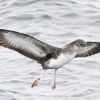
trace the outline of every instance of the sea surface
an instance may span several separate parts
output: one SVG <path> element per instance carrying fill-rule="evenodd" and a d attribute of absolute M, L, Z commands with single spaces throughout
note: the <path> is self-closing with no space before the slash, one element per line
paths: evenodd
<path fill-rule="evenodd" d="M 31 88 L 32 81 L 38 76 L 39 76 L 42 71 L 42 69 L 41 65 L 36 62 L 35 61 L 25 57 L 14 51 L 10 50 L 6 48 L 0 47 L 0 100 L 100 100 L 100 54 L 97 54 L 90 57 L 84 58 L 80 58 L 74 59 L 69 63 L 64 66 L 57 71 L 57 86 L 56 90 L 53 91 L 51 88 L 51 82 L 53 78 L 53 74 L 54 70 L 48 70 L 42 78 L 38 86 L 34 88 Z M 0 0 L 0 29 L 7 29 L 12 30 L 31 35 L 36 38 L 40 40 L 50 44 L 58 47 L 62 47 L 66 44 L 76 39 L 80 38 L 85 40 L 86 41 L 99 41 L 100 43 L 100 0 Z"/>

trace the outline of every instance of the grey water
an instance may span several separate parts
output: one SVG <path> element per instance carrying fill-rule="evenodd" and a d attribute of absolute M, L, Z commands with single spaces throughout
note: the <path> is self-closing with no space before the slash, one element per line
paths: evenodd
<path fill-rule="evenodd" d="M 83 39 L 86 41 L 99 41 L 100 43 L 100 0 L 0 0 L 0 28 L 12 30 L 31 35 L 36 38 L 40 40 L 50 44 L 58 47 L 62 47 L 67 43 L 79 38 Z M 97 54 L 90 57 L 84 58 L 79 58 L 75 59 L 68 64 L 67 64 L 57 71 L 57 87 L 55 91 L 51 91 L 51 82 L 53 75 L 54 70 L 48 70 L 42 78 L 38 86 L 32 89 L 31 86 L 32 82 L 42 71 L 42 69 L 40 65 L 33 60 L 30 59 L 25 57 L 14 51 L 10 50 L 6 48 L 0 47 L 0 100 L 100 100 L 100 54 Z"/>

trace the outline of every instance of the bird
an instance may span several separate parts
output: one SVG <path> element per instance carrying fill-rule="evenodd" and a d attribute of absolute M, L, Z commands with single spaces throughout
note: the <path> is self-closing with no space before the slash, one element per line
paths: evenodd
<path fill-rule="evenodd" d="M 100 42 L 85 41 L 82 39 L 77 39 L 69 43 L 65 44 L 62 48 L 53 46 L 53 45 L 48 44 L 37 39 L 32 36 L 31 36 L 27 34 L 10 30 L 4 29 L 0 29 L 0 46 L 6 47 L 6 48 L 14 50 L 27 57 L 33 60 L 37 61 L 37 63 L 41 64 L 42 68 L 43 68 L 43 72 L 32 82 L 32 88 L 38 85 L 39 83 L 39 81 L 45 72 L 45 71 L 49 69 L 53 69 L 54 71 L 53 82 L 51 87 L 53 90 L 56 89 L 56 74 L 57 70 L 63 66 L 68 63 L 75 58 L 81 57 L 85 57 L 93 55 L 100 52 Z"/>

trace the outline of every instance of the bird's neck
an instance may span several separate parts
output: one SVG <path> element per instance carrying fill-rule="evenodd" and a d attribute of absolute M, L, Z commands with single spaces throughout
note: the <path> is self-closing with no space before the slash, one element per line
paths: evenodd
<path fill-rule="evenodd" d="M 71 44 L 67 44 L 69 45 L 66 45 L 62 48 L 64 53 L 71 53 L 74 52 L 72 53 L 77 53 L 78 48 L 77 47 L 77 46 Z"/>

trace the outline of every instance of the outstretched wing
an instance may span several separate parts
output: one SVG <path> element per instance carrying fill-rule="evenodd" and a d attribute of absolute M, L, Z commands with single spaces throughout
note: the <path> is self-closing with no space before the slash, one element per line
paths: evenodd
<path fill-rule="evenodd" d="M 12 49 L 24 55 L 25 56 L 26 56 L 32 59 L 36 60 L 40 62 L 41 60 L 48 59 L 54 54 L 55 56 L 60 50 L 60 48 L 55 47 L 40 41 L 31 36 L 21 33 L 20 33 L 13 31 L 8 30 L 0 29 L 0 45 L 6 47 L 10 49 Z"/>
<path fill-rule="evenodd" d="M 84 57 L 91 56 L 92 55 L 100 52 L 100 42 L 86 42 L 87 46 L 82 48 L 78 53 L 76 56 L 77 57 Z"/>

